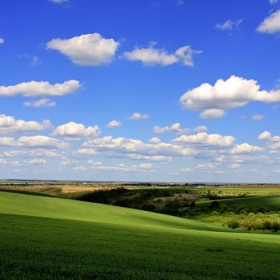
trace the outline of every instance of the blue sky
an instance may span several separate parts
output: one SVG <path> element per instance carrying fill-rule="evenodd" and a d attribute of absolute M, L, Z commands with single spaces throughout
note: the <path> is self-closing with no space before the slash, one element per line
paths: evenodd
<path fill-rule="evenodd" d="M 242 0 L 160 0 L 94 0 L 3 0 L 0 4 L 0 178 L 83 180 L 158 181 L 199 182 L 203 181 L 224 182 L 280 182 L 280 136 L 279 123 L 280 101 L 280 1 L 272 0 Z"/>

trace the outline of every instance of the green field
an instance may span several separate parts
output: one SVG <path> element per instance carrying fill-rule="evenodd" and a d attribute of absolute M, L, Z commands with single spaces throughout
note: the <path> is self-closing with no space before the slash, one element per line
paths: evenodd
<path fill-rule="evenodd" d="M 5 192 L 0 192 L 0 279 L 253 279 L 280 279 L 280 252 L 278 248 L 280 244 L 280 235 L 269 233 L 249 233 L 239 230 L 231 230 L 217 225 L 126 208 L 64 199 Z"/>
<path fill-rule="evenodd" d="M 270 210 L 275 211 L 280 211 L 280 197 L 279 195 L 277 196 L 271 196 L 249 197 L 229 199 L 220 199 L 218 200 L 220 204 L 224 204 L 223 203 L 232 207 L 237 207 L 235 206 L 242 205 L 248 207 L 256 208 L 264 207 Z M 211 201 L 205 201 L 201 202 L 196 203 L 198 204 L 196 205 L 201 206 L 209 207 L 211 203 Z"/>

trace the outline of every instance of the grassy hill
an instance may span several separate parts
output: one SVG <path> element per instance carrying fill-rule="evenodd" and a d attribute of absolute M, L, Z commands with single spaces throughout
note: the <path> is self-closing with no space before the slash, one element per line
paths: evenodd
<path fill-rule="evenodd" d="M 260 234 L 229 230 L 223 227 L 164 215 L 106 205 L 63 199 L 4 192 L 0 192 L 0 279 L 255 279 L 280 279 L 279 265 L 280 261 L 280 253 L 278 249 L 280 238 L 279 234 Z"/>

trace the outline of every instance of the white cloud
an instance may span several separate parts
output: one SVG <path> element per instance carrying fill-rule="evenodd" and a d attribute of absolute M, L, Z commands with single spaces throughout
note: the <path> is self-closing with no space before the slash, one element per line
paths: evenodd
<path fill-rule="evenodd" d="M 267 140 L 271 139 L 271 133 L 270 133 L 267 131 L 266 131 L 262 133 L 258 136 L 259 141 L 260 140 Z"/>
<path fill-rule="evenodd" d="M 46 129 L 50 129 L 53 127 L 52 126 L 49 120 L 44 120 L 41 124 L 37 122 L 33 121 L 16 120 L 14 117 L 10 116 L 0 115 L 0 134 L 26 133 L 35 132 L 41 131 Z"/>
<path fill-rule="evenodd" d="M 54 39 L 47 43 L 47 49 L 54 49 L 59 51 L 71 59 L 73 63 L 80 65 L 96 66 L 112 62 L 115 55 L 117 49 L 120 43 L 115 41 L 112 39 L 104 39 L 101 35 L 97 33 L 87 34 L 79 36 L 74 37 L 70 39 Z"/>
<path fill-rule="evenodd" d="M 88 169 L 86 168 L 85 167 L 80 165 L 81 166 L 77 166 L 73 167 L 73 170 L 78 171 L 85 171 Z"/>
<path fill-rule="evenodd" d="M 246 154 L 250 153 L 259 152 L 263 151 L 263 148 L 256 146 L 251 145 L 247 143 L 242 143 L 244 144 L 236 145 L 231 151 L 231 153 L 234 154 Z"/>
<path fill-rule="evenodd" d="M 265 142 L 266 146 L 271 149 L 274 150 L 280 149 L 280 136 L 274 136 L 272 137 L 270 132 L 266 131 L 262 133 L 258 136 L 259 141 L 260 140 L 266 141 Z"/>
<path fill-rule="evenodd" d="M 0 137 L 0 146 L 16 146 L 17 144 L 15 141 L 15 139 L 11 137 Z"/>
<path fill-rule="evenodd" d="M 280 32 L 280 9 L 279 9 L 266 18 L 264 20 L 256 29 L 258 32 L 271 34 L 275 33 Z"/>
<path fill-rule="evenodd" d="M 147 156 L 135 154 L 130 154 L 129 153 L 128 158 L 135 160 L 144 160 L 158 162 L 164 162 L 171 161 L 172 159 L 172 157 L 168 156 L 162 156 L 158 155 L 154 156 Z"/>
<path fill-rule="evenodd" d="M 89 161 L 87 163 L 92 166 L 98 166 L 102 165 L 102 162 L 95 162 L 91 160 L 87 160 Z"/>
<path fill-rule="evenodd" d="M 240 167 L 240 164 L 233 163 L 235 164 L 231 164 L 229 167 L 229 168 L 234 169 L 236 169 Z"/>
<path fill-rule="evenodd" d="M 121 126 L 122 123 L 118 121 L 114 120 L 112 121 L 109 123 L 108 123 L 107 127 L 110 128 L 118 127 Z"/>
<path fill-rule="evenodd" d="M 153 130 L 154 133 L 161 134 L 169 132 L 174 132 L 180 134 L 188 134 L 190 131 L 190 129 L 186 128 L 187 129 L 182 129 L 180 128 L 180 124 L 178 123 L 176 123 L 170 126 L 161 127 L 157 126 L 154 127 Z"/>
<path fill-rule="evenodd" d="M 83 149 L 78 149 L 77 152 L 79 155 L 89 156 L 90 155 L 95 155 L 96 153 L 96 151 L 94 149 L 90 148 L 81 148 Z"/>
<path fill-rule="evenodd" d="M 6 164 L 7 163 L 5 159 L 1 158 L 0 159 L 0 164 Z"/>
<path fill-rule="evenodd" d="M 60 4 L 64 2 L 68 2 L 68 0 L 48 0 L 51 2 L 55 3 Z"/>
<path fill-rule="evenodd" d="M 190 168 L 183 168 L 179 171 L 186 172 L 191 172 L 194 171 Z"/>
<path fill-rule="evenodd" d="M 225 161 L 225 157 L 223 154 L 221 157 L 220 155 L 217 159 L 216 157 L 216 161 L 220 162 L 224 162 Z"/>
<path fill-rule="evenodd" d="M 153 165 L 149 163 L 144 164 L 134 165 L 129 166 L 125 164 L 121 163 L 116 166 L 106 166 L 101 164 L 93 165 L 89 166 L 94 170 L 111 171 L 116 171 L 131 172 L 135 172 L 139 171 L 144 172 L 154 172 L 153 167 Z"/>
<path fill-rule="evenodd" d="M 41 63 L 40 59 L 36 56 L 35 55 L 32 59 L 31 65 L 34 66 L 36 66 Z"/>
<path fill-rule="evenodd" d="M 133 113 L 132 115 L 127 118 L 130 120 L 137 120 L 148 119 L 149 117 L 149 115 L 147 114 Z"/>
<path fill-rule="evenodd" d="M 10 163 L 13 167 L 17 167 L 21 166 L 20 162 L 18 161 L 13 161 Z"/>
<path fill-rule="evenodd" d="M 160 138 L 157 137 L 153 137 L 150 139 L 149 140 L 150 143 L 155 143 L 156 144 L 161 142 Z"/>
<path fill-rule="evenodd" d="M 69 122 L 69 123 L 62 125 L 58 126 L 51 135 L 56 136 L 61 136 L 65 138 L 74 139 L 78 140 L 81 138 L 95 138 L 99 136 L 100 132 L 100 128 L 96 125 L 94 127 L 90 126 L 87 128 L 82 124 L 78 124 L 74 122 Z"/>
<path fill-rule="evenodd" d="M 38 148 L 35 150 L 31 149 L 25 150 L 12 150 L 4 152 L 4 155 L 7 157 L 15 157 L 19 156 L 28 157 L 58 157 L 59 155 L 56 150 L 50 149 L 46 149 Z M 15 142 L 15 146 L 17 146 L 19 144 Z"/>
<path fill-rule="evenodd" d="M 148 169 L 153 168 L 153 164 L 149 163 L 142 163 L 144 164 L 139 164 L 139 168 L 142 169 Z"/>
<path fill-rule="evenodd" d="M 29 136 L 31 137 L 24 136 L 20 137 L 17 142 L 21 146 L 31 147 L 38 148 L 46 148 L 61 149 L 65 149 L 69 148 L 69 144 L 54 138 L 49 137 L 40 135 L 36 135 L 38 136 Z"/>
<path fill-rule="evenodd" d="M 3 44 L 4 43 L 4 39 L 0 38 L 0 44 Z"/>
<path fill-rule="evenodd" d="M 208 109 L 204 111 L 200 114 L 200 118 L 205 119 L 214 119 L 221 118 L 226 114 L 224 110 L 218 109 Z"/>
<path fill-rule="evenodd" d="M 234 28 L 238 28 L 241 23 L 243 20 L 244 19 L 239 19 L 239 20 L 232 22 L 234 21 L 229 20 L 225 22 L 222 24 L 219 23 L 215 25 L 216 28 L 222 30 L 230 30 Z"/>
<path fill-rule="evenodd" d="M 28 164 L 33 164 L 37 165 L 38 164 L 43 165 L 47 163 L 48 162 L 44 159 L 33 159 L 31 160 L 25 160 L 24 162 Z"/>
<path fill-rule="evenodd" d="M 196 152 L 188 147 L 183 147 L 179 145 L 170 144 L 166 143 L 159 143 L 155 144 L 151 143 L 146 144 L 139 140 L 135 139 L 129 139 L 122 137 L 116 138 L 112 138 L 112 136 L 105 136 L 105 137 L 87 141 L 82 146 L 81 148 L 92 149 L 98 154 L 112 157 L 117 156 L 126 157 L 134 159 L 145 159 L 141 156 L 165 156 L 170 157 L 175 156 L 189 156 Z M 140 158 L 137 156 L 140 155 Z"/>
<path fill-rule="evenodd" d="M 217 164 L 208 163 L 206 164 L 198 164 L 196 167 L 196 169 L 213 169 L 217 168 Z"/>
<path fill-rule="evenodd" d="M 46 98 L 35 101 L 31 101 L 29 102 L 27 101 L 22 104 L 27 107 L 37 107 L 35 108 L 44 107 L 54 107 L 56 104 L 56 102 L 51 102 L 50 99 L 44 99 Z"/>
<path fill-rule="evenodd" d="M 275 4 L 279 1 L 277 0 L 269 0 L 269 3 L 271 4 Z"/>
<path fill-rule="evenodd" d="M 57 84 L 52 85 L 48 82 L 42 82 L 44 81 L 39 82 L 33 81 L 20 83 L 20 84 L 8 86 L 0 86 L 0 97 L 14 96 L 20 94 L 21 94 L 26 97 L 50 96 L 62 96 L 73 93 L 78 90 L 81 86 L 79 82 L 79 81 L 74 80 L 70 80 L 61 84 L 57 83 Z"/>
<path fill-rule="evenodd" d="M 196 132 L 207 132 L 207 127 L 205 126 L 199 126 L 194 129 Z"/>
<path fill-rule="evenodd" d="M 259 120 L 257 121 L 264 119 L 265 117 L 266 116 L 256 114 L 252 116 L 253 121 L 254 120 Z"/>
<path fill-rule="evenodd" d="M 193 66 L 193 57 L 195 54 L 199 54 L 203 51 L 198 50 L 194 50 L 189 46 L 183 46 L 178 49 L 173 53 L 169 54 L 163 49 L 154 49 L 153 44 L 148 48 L 142 48 L 136 47 L 132 52 L 126 52 L 123 54 L 126 59 L 133 61 L 141 61 L 145 65 L 152 66 L 158 64 L 165 66 L 170 65 L 176 63 L 180 61 L 185 65 L 189 66 Z"/>
<path fill-rule="evenodd" d="M 259 101 L 267 103 L 277 102 L 280 101 L 280 90 L 273 90 L 269 92 L 264 90 L 260 91 L 260 87 L 255 80 L 247 80 L 241 77 L 231 76 L 228 80 L 224 81 L 225 80 L 220 79 L 216 82 L 214 86 L 207 83 L 205 83 L 198 87 L 194 89 L 188 91 L 180 97 L 180 103 L 184 109 L 195 110 L 206 110 L 215 109 L 221 111 L 216 111 L 220 116 L 224 113 L 223 109 L 230 109 L 245 106 L 248 102 L 253 101 Z M 207 114 L 212 111 L 206 111 L 202 113 Z"/>
<path fill-rule="evenodd" d="M 209 146 L 214 146 L 227 147 L 232 145 L 235 138 L 231 136 L 222 136 L 218 134 L 208 134 L 205 132 L 201 132 L 195 135 L 182 135 L 179 137 L 172 140 L 172 143 L 184 143 L 200 145 L 203 144 Z"/>

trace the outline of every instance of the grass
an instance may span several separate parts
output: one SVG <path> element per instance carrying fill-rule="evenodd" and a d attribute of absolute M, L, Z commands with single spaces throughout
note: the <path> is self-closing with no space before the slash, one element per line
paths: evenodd
<path fill-rule="evenodd" d="M 276 234 L 252 234 L 228 229 L 215 225 L 169 216 L 113 206 L 63 199 L 4 192 L 0 192 L 0 279 L 210 279 L 233 279 L 272 280 L 280 279 L 280 253 L 278 248 L 280 243 L 280 236 Z"/>
<path fill-rule="evenodd" d="M 257 209 L 263 207 L 273 211 L 280 211 L 280 196 L 265 196 L 263 197 L 247 197 L 243 198 L 225 199 L 220 199 L 218 200 L 220 204 L 225 204 L 232 207 L 235 207 L 239 205 L 255 208 Z M 198 202 L 197 204 L 198 206 L 202 206 L 209 207 L 212 201 L 204 201 L 202 202 Z"/>

